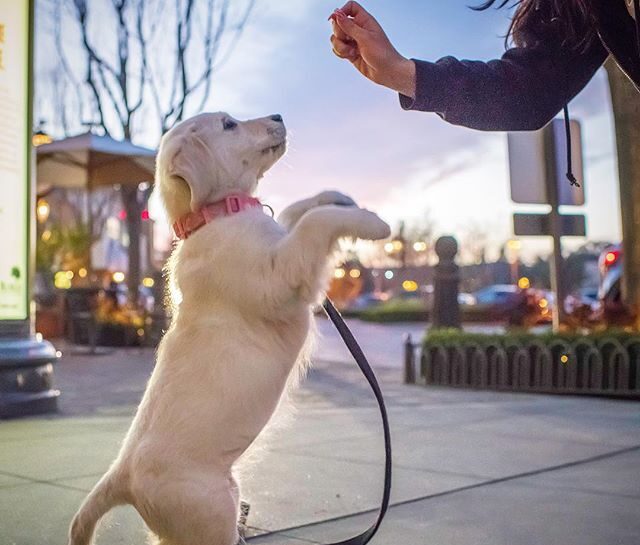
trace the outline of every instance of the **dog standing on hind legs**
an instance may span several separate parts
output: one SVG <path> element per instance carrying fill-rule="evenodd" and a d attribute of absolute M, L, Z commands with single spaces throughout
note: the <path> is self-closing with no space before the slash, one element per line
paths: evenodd
<path fill-rule="evenodd" d="M 278 223 L 265 214 L 259 201 L 252 197 L 262 176 L 286 151 L 286 131 L 280 115 L 243 122 L 223 113 L 199 115 L 176 126 L 163 137 L 157 160 L 156 184 L 169 218 L 183 240 L 175 249 L 169 263 L 170 283 L 178 300 L 170 327 L 158 348 L 156 365 L 135 417 L 115 462 L 82 504 L 71 525 L 69 545 L 90 545 L 98 520 L 115 505 L 132 504 L 162 545 L 235 545 L 238 541 L 239 487 L 232 474 L 234 464 L 267 425 L 279 403 L 292 371 L 304 364 L 303 349 L 310 332 L 313 305 L 320 301 L 328 281 L 332 255 L 339 237 L 350 237 L 373 240 L 389 237 L 389 227 L 372 212 L 358 208 L 351 199 L 337 192 L 325 192 L 291 206 L 282 213 Z"/>

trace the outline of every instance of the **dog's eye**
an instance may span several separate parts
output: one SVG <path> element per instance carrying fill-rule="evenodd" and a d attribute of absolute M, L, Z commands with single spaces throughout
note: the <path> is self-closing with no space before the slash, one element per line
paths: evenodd
<path fill-rule="evenodd" d="M 231 130 L 235 129 L 238 125 L 238 123 L 230 119 L 227 119 L 223 120 L 223 127 L 225 131 L 227 130 Z"/>

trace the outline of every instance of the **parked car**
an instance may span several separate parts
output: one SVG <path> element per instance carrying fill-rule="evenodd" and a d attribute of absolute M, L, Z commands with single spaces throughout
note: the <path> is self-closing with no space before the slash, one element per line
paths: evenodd
<path fill-rule="evenodd" d="M 472 294 L 463 292 L 458 294 L 458 302 L 461 307 L 472 305 L 476 304 L 476 300 L 475 298 Z"/>
<path fill-rule="evenodd" d="M 581 309 L 587 309 L 591 312 L 597 312 L 601 306 L 599 299 L 599 291 L 598 287 L 583 287 L 568 295 L 565 301 L 565 311 L 570 314 L 572 314 Z"/>
<path fill-rule="evenodd" d="M 496 284 L 480 289 L 472 294 L 463 310 L 468 318 L 478 320 L 495 320 L 506 321 L 510 324 L 520 326 L 546 323 L 551 320 L 551 310 L 553 306 L 553 295 L 542 290 L 530 289 L 520 289 L 517 285 L 503 284 Z"/>
<path fill-rule="evenodd" d="M 468 302 L 471 306 L 475 306 L 494 311 L 503 312 L 513 308 L 518 304 L 521 299 L 521 291 L 516 285 L 500 284 L 491 285 L 474 292 Z"/>
<path fill-rule="evenodd" d="M 600 284 L 598 292 L 598 298 L 605 308 L 618 307 L 622 304 L 621 291 L 621 282 L 623 271 L 623 253 L 621 244 L 617 244 L 609 247 L 604 250 L 599 258 L 600 278 Z"/>

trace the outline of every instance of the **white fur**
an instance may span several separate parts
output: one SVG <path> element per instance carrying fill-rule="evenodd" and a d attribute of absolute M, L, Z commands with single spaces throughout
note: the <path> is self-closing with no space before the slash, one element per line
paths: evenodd
<path fill-rule="evenodd" d="M 170 276 L 181 297 L 171 325 L 159 346 L 156 366 L 134 420 L 117 459 L 85 501 L 70 527 L 70 545 L 89 545 L 98 519 L 115 504 L 132 504 L 163 545 L 234 545 L 238 540 L 237 525 L 239 489 L 232 473 L 236 461 L 257 438 L 275 411 L 302 352 L 310 330 L 311 306 L 319 300 L 328 277 L 328 262 L 339 236 L 379 239 L 389 236 L 389 227 L 373 213 L 354 206 L 353 201 L 337 192 L 326 192 L 284 210 L 279 224 L 258 208 L 213 221 L 177 245 L 169 264 Z M 159 152 L 156 182 L 171 221 L 183 214 L 235 191 L 253 192 L 261 176 L 281 157 L 285 148 L 285 130 L 282 122 L 268 118 L 245 122 L 225 131 L 223 126 L 228 114 L 203 114 L 177 126 L 164 136 Z"/>

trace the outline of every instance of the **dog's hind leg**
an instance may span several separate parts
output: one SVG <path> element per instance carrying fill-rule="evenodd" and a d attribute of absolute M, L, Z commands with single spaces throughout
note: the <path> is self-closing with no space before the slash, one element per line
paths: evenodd
<path fill-rule="evenodd" d="M 237 486 L 232 478 L 224 478 L 217 481 L 202 482 L 186 481 L 173 481 L 153 491 L 158 495 L 158 501 L 154 501 L 154 521 L 148 521 L 149 526 L 159 537 L 159 545 L 236 545 L 240 539 L 237 526 L 238 518 L 238 493 Z"/>
<path fill-rule="evenodd" d="M 100 518 L 112 508 L 124 502 L 123 496 L 121 493 L 121 474 L 112 469 L 103 476 L 86 498 L 74 518 L 71 524 L 69 534 L 69 545 L 90 545 L 92 541 L 93 535 L 97 524 Z"/>

